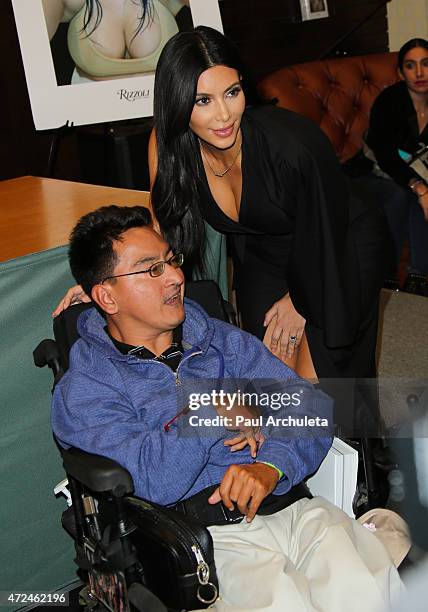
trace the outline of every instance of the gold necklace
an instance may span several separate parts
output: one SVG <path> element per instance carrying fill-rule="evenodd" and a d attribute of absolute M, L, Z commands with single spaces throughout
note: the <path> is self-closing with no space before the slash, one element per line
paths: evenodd
<path fill-rule="evenodd" d="M 202 154 L 207 164 L 211 171 L 216 177 L 221 178 L 227 174 L 231 169 L 237 160 L 241 151 L 242 147 L 242 139 L 237 152 L 232 162 L 224 171 L 220 172 L 215 171 L 208 160 L 204 151 L 202 144 L 200 142 L 200 146 Z"/>

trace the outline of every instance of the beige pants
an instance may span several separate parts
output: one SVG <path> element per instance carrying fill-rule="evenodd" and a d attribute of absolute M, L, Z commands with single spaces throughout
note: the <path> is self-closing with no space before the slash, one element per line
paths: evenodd
<path fill-rule="evenodd" d="M 220 587 L 221 598 L 212 607 L 218 611 L 249 612 L 253 610 L 275 612 L 371 612 L 382 610 L 403 588 L 396 569 L 383 545 L 373 534 L 323 498 L 318 497 L 311 500 L 304 499 L 271 516 L 256 516 L 253 522 L 234 525 L 209 528 L 214 540 L 215 558 Z"/>

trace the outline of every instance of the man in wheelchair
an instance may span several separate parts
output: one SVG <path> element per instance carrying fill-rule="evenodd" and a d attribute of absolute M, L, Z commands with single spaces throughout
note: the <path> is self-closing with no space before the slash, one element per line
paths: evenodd
<path fill-rule="evenodd" d="M 348 612 L 380 610 L 402 586 L 386 550 L 374 535 L 324 499 L 312 497 L 303 481 L 318 469 L 331 444 L 330 430 L 324 426 L 331 414 L 331 399 L 298 376 L 269 352 L 259 340 L 237 328 L 210 317 L 196 304 L 184 299 L 183 259 L 152 228 L 148 209 L 109 206 L 84 216 L 71 235 L 69 257 L 73 275 L 97 306 L 84 311 L 78 322 L 80 337 L 70 352 L 70 367 L 54 391 L 52 421 L 55 436 L 63 447 L 71 446 L 114 459 L 131 473 L 136 496 L 192 517 L 209 529 L 214 543 L 214 555 L 221 592 L 215 610 L 270 610 Z M 250 407 L 232 394 L 243 381 L 252 381 L 253 390 L 274 389 L 276 398 L 289 398 L 277 409 Z M 290 414 L 296 419 L 289 425 Z"/>

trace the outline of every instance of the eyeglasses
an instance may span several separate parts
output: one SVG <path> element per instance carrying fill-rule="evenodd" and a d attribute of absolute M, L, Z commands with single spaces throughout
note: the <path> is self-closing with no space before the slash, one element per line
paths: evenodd
<path fill-rule="evenodd" d="M 148 269 L 139 271 L 116 275 L 109 276 L 104 278 L 101 283 L 102 284 L 107 280 L 114 278 L 140 274 L 149 273 L 151 277 L 157 277 L 161 276 L 164 272 L 167 264 L 175 268 L 179 268 L 183 265 L 184 259 L 184 255 L 181 253 L 172 256 L 167 260 L 163 260 L 155 263 L 151 265 Z"/>

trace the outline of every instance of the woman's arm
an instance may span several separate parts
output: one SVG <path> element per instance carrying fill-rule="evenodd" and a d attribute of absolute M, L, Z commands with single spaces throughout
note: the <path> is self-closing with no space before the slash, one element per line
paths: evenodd
<path fill-rule="evenodd" d="M 396 131 L 402 121 L 406 121 L 406 130 L 407 128 L 409 114 L 405 112 L 405 107 L 394 103 L 394 97 L 383 94 L 374 103 L 370 119 L 370 128 L 368 136 L 368 142 L 374 153 L 381 169 L 387 173 L 395 182 L 405 188 L 409 188 L 417 197 L 425 218 L 428 222 L 428 186 L 421 178 L 400 156 L 398 152 L 399 146 L 396 136 Z M 403 89 L 402 95 L 407 95 Z M 411 112 L 410 105 L 407 110 Z"/>
<path fill-rule="evenodd" d="M 156 134 L 153 128 L 149 139 L 148 150 L 148 162 L 149 170 L 150 190 L 152 190 L 155 180 L 157 172 L 158 162 L 157 147 Z M 161 233 L 160 227 L 155 215 L 152 204 L 150 198 L 149 203 L 149 208 L 152 215 L 153 221 L 153 226 L 155 230 L 159 233 Z"/>
<path fill-rule="evenodd" d="M 415 180 L 414 179 L 410 181 L 409 186 L 413 193 L 418 197 L 418 201 L 423 211 L 424 217 L 427 222 L 428 220 L 428 186 L 426 182 L 419 178 Z"/>
<path fill-rule="evenodd" d="M 74 16 L 85 4 L 85 0 L 42 0 L 43 7 L 47 28 L 50 41 L 53 37 L 60 23 L 65 22 L 69 22 Z"/>
<path fill-rule="evenodd" d="M 157 171 L 157 162 L 158 158 L 157 153 L 157 148 L 156 133 L 153 127 L 149 140 L 148 149 L 148 161 L 149 171 L 150 185 L 150 189 L 152 189 L 156 177 Z"/>
<path fill-rule="evenodd" d="M 179 11 L 185 6 L 189 6 L 189 0 L 160 0 L 165 7 L 175 16 L 176 16 Z"/>
<path fill-rule="evenodd" d="M 410 168 L 406 162 L 401 158 L 398 151 L 400 143 L 397 134 L 402 128 L 402 123 L 406 121 L 407 130 L 408 117 L 411 112 L 411 103 L 405 105 L 407 93 L 404 89 L 400 90 L 396 88 L 385 90 L 375 101 L 371 110 L 368 136 L 367 141 L 374 154 L 381 169 L 386 173 L 398 184 L 407 188 L 412 180 L 419 178 L 416 172 Z"/>

